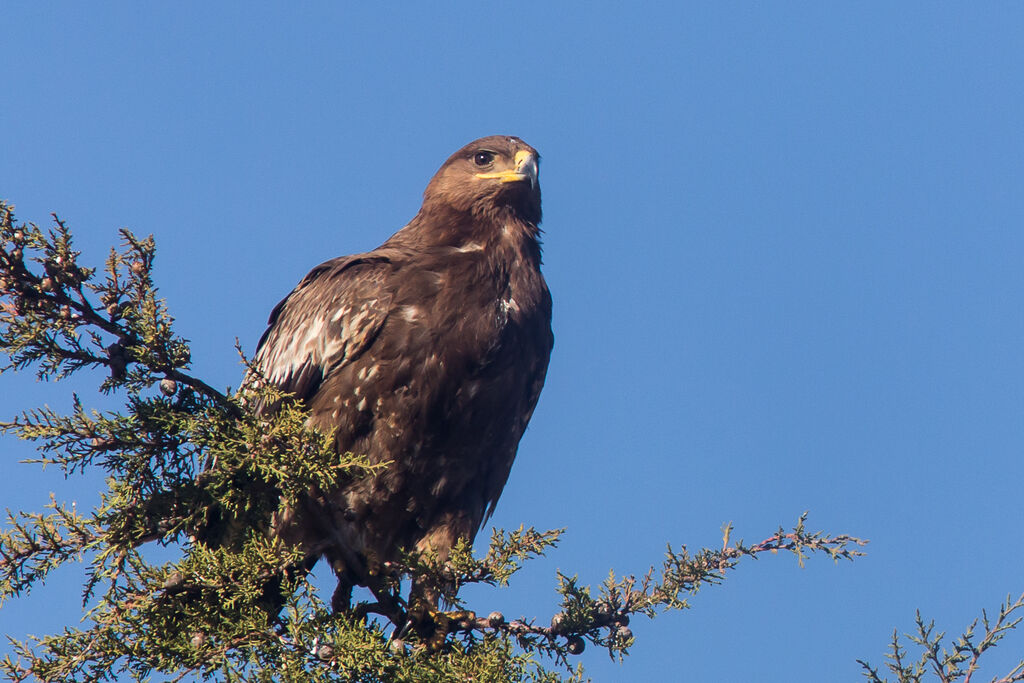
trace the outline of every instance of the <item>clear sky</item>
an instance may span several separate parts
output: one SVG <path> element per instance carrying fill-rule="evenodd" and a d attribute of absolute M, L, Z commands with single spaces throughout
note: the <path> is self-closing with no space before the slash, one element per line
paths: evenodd
<path fill-rule="evenodd" d="M 1014 3 L 627 3 L 408 3 L 375 10 L 373 3 L 54 3 L 4 3 L 0 72 L 0 195 L 16 204 L 19 218 L 43 223 L 56 210 L 75 229 L 84 261 L 99 264 L 121 225 L 158 239 L 157 281 L 193 350 L 196 371 L 217 386 L 237 385 L 241 373 L 232 344 L 236 336 L 251 352 L 273 306 L 313 266 L 329 257 L 373 248 L 413 216 L 428 178 L 452 151 L 483 134 L 517 134 L 542 152 L 546 273 L 555 300 L 555 344 L 548 381 L 493 522 L 499 526 L 569 527 L 562 548 L 528 567 L 507 593 L 474 595 L 472 608 L 547 618 L 555 611 L 555 568 L 597 584 L 609 571 L 638 572 L 661 559 L 666 542 L 719 546 L 722 524 L 733 521 L 736 536 L 756 542 L 809 509 L 811 527 L 871 538 L 867 557 L 850 565 L 814 559 L 802 571 L 790 556 L 764 558 L 694 598 L 692 611 L 633 621 L 638 643 L 622 667 L 592 649 L 583 658 L 595 680 L 808 681 L 857 679 L 857 657 L 880 664 L 893 629 L 910 630 L 917 607 L 954 635 L 980 612 L 1024 590 L 1021 496 L 1024 434 L 1024 6 Z M 101 475 L 65 481 L 17 461 L 33 451 L 10 438 L 0 441 L 0 507 L 40 508 L 49 495 L 93 505 Z M 0 610 L 0 634 L 45 633 L 78 618 L 79 575 L 67 569 L 31 596 Z M 102 408 L 85 381 L 61 387 L 7 374 L 0 379 L 0 415 L 42 403 L 67 409 L 71 387 Z M 1024 650 L 1024 632 L 996 650 L 986 680 L 1009 669 Z"/>

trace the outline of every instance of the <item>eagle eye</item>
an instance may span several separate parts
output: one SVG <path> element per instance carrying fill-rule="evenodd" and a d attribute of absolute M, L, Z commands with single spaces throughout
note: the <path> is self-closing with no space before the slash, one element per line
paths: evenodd
<path fill-rule="evenodd" d="M 474 155 L 473 160 L 476 165 L 482 167 L 489 165 L 494 161 L 495 153 L 488 151 L 479 151 Z"/>

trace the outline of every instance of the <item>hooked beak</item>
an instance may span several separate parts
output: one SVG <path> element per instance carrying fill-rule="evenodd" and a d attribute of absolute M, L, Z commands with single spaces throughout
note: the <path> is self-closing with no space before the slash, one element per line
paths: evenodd
<path fill-rule="evenodd" d="M 508 170 L 485 173 L 477 173 L 476 177 L 484 179 L 499 179 L 502 183 L 517 182 L 529 182 L 532 188 L 537 187 L 538 177 L 538 168 L 536 156 L 532 152 L 521 150 L 516 153 L 514 160 L 515 166 L 514 170 Z"/>

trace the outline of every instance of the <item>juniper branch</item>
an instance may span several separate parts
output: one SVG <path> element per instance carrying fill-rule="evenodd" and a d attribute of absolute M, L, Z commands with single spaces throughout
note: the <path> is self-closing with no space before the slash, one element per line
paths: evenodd
<path fill-rule="evenodd" d="M 946 632 L 936 632 L 934 620 L 926 622 L 918 610 L 915 617 L 916 632 L 905 636 L 921 650 L 917 660 L 907 661 L 907 651 L 900 642 L 899 632 L 895 630 L 886 658 L 888 671 L 897 676 L 896 681 L 920 683 L 929 672 L 941 683 L 948 683 L 961 680 L 965 683 L 971 683 L 973 676 L 980 671 L 982 654 L 995 646 L 1024 620 L 1024 616 L 1015 616 L 1024 606 L 1024 593 L 1014 601 L 1009 595 L 1001 606 L 994 622 L 990 621 L 987 612 L 983 610 L 981 619 L 984 630 L 980 640 L 975 631 L 978 625 L 977 618 L 954 640 L 948 646 L 944 644 Z M 1003 676 L 991 679 L 993 683 L 1013 683 L 1024 681 L 1024 660 L 1021 660 L 1013 669 Z M 866 679 L 872 683 L 888 683 L 889 679 L 881 676 L 878 669 L 863 660 L 858 660 Z"/>
<path fill-rule="evenodd" d="M 759 543 L 749 546 L 739 541 L 729 546 L 730 525 L 726 527 L 722 550 L 703 549 L 692 556 L 684 545 L 677 551 L 669 547 L 659 572 L 653 566 L 643 577 L 629 576 L 618 578 L 611 571 L 595 599 L 589 586 L 579 586 L 577 577 L 558 573 L 558 591 L 562 596 L 562 610 L 553 617 L 548 627 L 523 619 L 507 622 L 496 613 L 484 618 L 468 615 L 455 625 L 455 630 L 465 633 L 493 631 L 506 633 L 517 638 L 524 649 L 537 648 L 543 639 L 552 645 L 556 638 L 564 639 L 569 654 L 578 654 L 584 650 L 584 639 L 607 648 L 610 656 L 622 658 L 634 640 L 629 626 L 631 615 L 641 614 L 653 618 L 659 610 L 676 610 L 690 608 L 682 594 L 695 594 L 702 586 L 718 584 L 726 578 L 726 572 L 735 569 L 741 559 L 784 550 L 793 553 L 801 563 L 810 554 L 823 553 L 835 560 L 844 559 L 851 560 L 863 554 L 858 548 L 867 542 L 847 535 L 828 536 L 822 532 L 809 533 L 805 526 L 807 513 L 803 513 L 791 532 L 780 531 Z M 461 577 L 462 582 L 478 581 L 488 573 L 477 570 L 474 574 Z M 501 547 L 501 534 L 492 537 L 492 548 Z M 502 556 L 494 558 L 489 554 L 482 564 L 497 559 L 501 571 Z M 552 646 L 551 651 L 567 651 Z"/>
<path fill-rule="evenodd" d="M 50 514 L 26 513 L 13 513 L 7 509 L 6 528 L 0 532 L 0 607 L 7 599 L 20 595 L 42 580 L 53 569 L 69 560 L 80 557 L 82 552 L 97 540 L 99 533 L 94 519 L 81 517 L 75 509 L 60 505 L 51 497 L 51 502 L 47 507 L 54 511 Z"/>
<path fill-rule="evenodd" d="M 151 274 L 156 246 L 151 236 L 141 240 L 125 229 L 121 229 L 122 251 L 110 250 L 103 282 L 95 279 L 96 269 L 78 266 L 79 252 L 73 249 L 71 233 L 64 221 L 53 214 L 55 226 L 45 233 L 32 223 L 15 226 L 13 208 L 0 201 L 0 327 L 0 344 L 11 359 L 0 371 L 22 368 L 37 363 L 39 378 L 60 378 L 85 367 L 103 366 L 111 373 L 100 389 L 107 392 L 122 385 L 139 390 L 162 379 L 178 382 L 225 406 L 228 397 L 185 371 L 191 360 L 187 342 L 173 334 L 165 303 L 156 296 Z"/>

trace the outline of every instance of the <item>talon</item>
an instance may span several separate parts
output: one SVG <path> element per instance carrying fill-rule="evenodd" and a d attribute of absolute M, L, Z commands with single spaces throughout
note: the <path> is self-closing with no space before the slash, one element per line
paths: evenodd
<path fill-rule="evenodd" d="M 424 638 L 428 651 L 435 651 L 443 645 L 447 634 L 461 628 L 470 628 L 477 618 L 475 612 L 468 610 L 463 610 L 447 612 L 439 610 L 430 604 L 426 604 L 409 614 L 424 626 L 433 625 L 428 637 Z"/>

